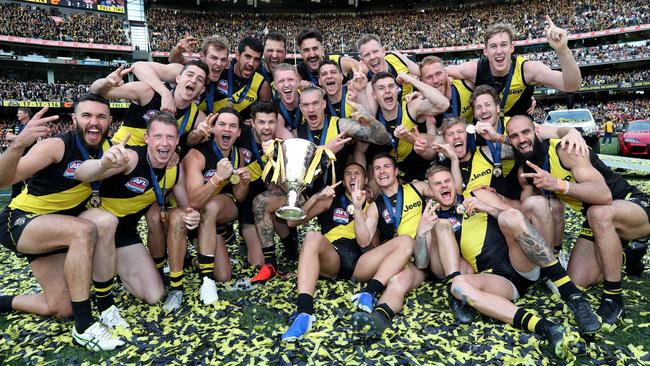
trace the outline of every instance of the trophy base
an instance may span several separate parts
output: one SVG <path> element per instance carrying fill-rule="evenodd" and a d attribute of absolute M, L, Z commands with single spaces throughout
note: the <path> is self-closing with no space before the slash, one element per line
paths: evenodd
<path fill-rule="evenodd" d="M 278 209 L 277 209 L 275 213 L 277 217 L 281 218 L 288 221 L 291 220 L 302 220 L 306 218 L 306 214 L 302 209 L 298 207 L 288 206 L 284 206 Z"/>

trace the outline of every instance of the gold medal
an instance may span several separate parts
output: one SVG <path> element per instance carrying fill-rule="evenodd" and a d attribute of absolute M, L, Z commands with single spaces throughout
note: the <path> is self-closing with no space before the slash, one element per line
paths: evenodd
<path fill-rule="evenodd" d="M 474 134 L 476 133 L 476 129 L 474 125 L 467 125 L 466 128 L 466 132 L 469 134 Z"/>
<path fill-rule="evenodd" d="M 237 174 L 233 173 L 229 178 L 229 182 L 233 185 L 239 184 L 241 180 L 240 176 Z"/>
<path fill-rule="evenodd" d="M 93 193 L 90 199 L 90 204 L 93 208 L 97 208 L 100 206 L 101 202 L 101 198 L 98 194 L 94 193 Z"/>
<path fill-rule="evenodd" d="M 355 209 L 354 205 L 350 204 L 349 204 L 346 209 L 347 212 L 351 217 L 354 213 Z"/>
<path fill-rule="evenodd" d="M 165 224 L 168 222 L 168 215 L 167 211 L 163 209 L 163 210 L 160 211 L 160 218 L 162 223 Z"/>
<path fill-rule="evenodd" d="M 463 204 L 458 204 L 455 210 L 458 215 L 464 215 L 466 211 L 466 209 Z"/>

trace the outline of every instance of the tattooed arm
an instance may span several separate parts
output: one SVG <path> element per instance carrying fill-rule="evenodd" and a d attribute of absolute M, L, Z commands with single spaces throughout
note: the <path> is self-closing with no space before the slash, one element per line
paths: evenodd
<path fill-rule="evenodd" d="M 379 145 L 386 145 L 390 144 L 391 139 L 390 135 L 384 126 L 377 120 L 369 114 L 361 112 L 356 112 L 352 114 L 351 119 L 345 118 L 338 120 L 340 132 L 346 132 L 346 135 L 362 142 L 367 142 Z"/>

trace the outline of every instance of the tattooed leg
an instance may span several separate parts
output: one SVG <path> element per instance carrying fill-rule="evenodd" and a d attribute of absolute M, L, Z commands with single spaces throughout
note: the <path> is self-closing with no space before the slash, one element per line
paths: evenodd
<path fill-rule="evenodd" d="M 278 187 L 274 187 L 269 190 L 262 193 L 255 197 L 253 201 L 253 209 L 256 229 L 263 249 L 273 244 L 274 235 L 273 216 L 276 210 L 283 205 L 287 195 Z"/>
<path fill-rule="evenodd" d="M 538 230 L 525 218 L 521 211 L 514 209 L 510 209 L 501 213 L 498 218 L 498 222 L 501 230 L 508 242 L 510 259 L 514 267 L 521 272 L 527 272 L 533 269 L 535 264 L 544 268 L 556 260 L 552 250 Z"/>

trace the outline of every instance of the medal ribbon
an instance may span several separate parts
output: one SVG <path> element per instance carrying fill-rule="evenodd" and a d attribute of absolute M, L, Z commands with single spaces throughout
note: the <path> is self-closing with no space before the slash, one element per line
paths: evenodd
<path fill-rule="evenodd" d="M 227 97 L 230 102 L 234 104 L 238 104 L 241 103 L 247 94 L 252 84 L 253 79 L 254 75 L 249 79 L 245 87 L 235 102 L 233 95 L 233 88 L 234 68 L 236 61 L 231 64 L 231 66 L 228 70 L 228 74 L 227 78 L 228 82 L 228 95 Z"/>
<path fill-rule="evenodd" d="M 380 108 L 378 112 L 378 119 L 381 124 L 386 128 L 389 133 L 391 139 L 391 143 L 394 149 L 397 151 L 398 143 L 397 139 L 394 137 L 393 133 L 395 128 L 394 128 L 390 131 L 385 119 L 383 113 Z M 400 124 L 401 124 L 403 111 L 401 105 L 399 105 L 398 108 L 398 112 L 395 127 Z"/>
<path fill-rule="evenodd" d="M 505 112 L 505 108 L 514 71 L 515 67 L 515 62 L 511 62 L 511 66 L 507 77 L 505 86 L 503 90 L 501 102 L 500 107 L 499 118 L 497 126 L 497 134 L 503 134 L 504 126 L 504 121 L 503 117 Z M 492 160 L 495 165 L 501 165 L 501 152 L 502 144 L 497 142 L 486 141 L 488 147 L 492 155 Z"/>
<path fill-rule="evenodd" d="M 342 88 L 342 94 L 340 106 L 340 116 L 337 114 L 328 96 L 326 96 L 327 106 L 330 115 L 333 116 L 338 116 L 341 118 L 345 118 L 346 107 L 347 86 L 344 85 Z"/>
<path fill-rule="evenodd" d="M 511 61 L 511 65 L 502 94 L 500 106 L 500 110 L 499 115 L 502 119 L 505 114 L 505 108 L 507 103 L 507 99 L 509 94 L 512 78 L 514 73 L 515 67 L 516 62 L 512 62 L 512 59 Z"/>
<path fill-rule="evenodd" d="M 185 129 L 189 120 L 192 110 L 192 103 L 190 103 L 183 117 L 183 119 L 179 129 L 179 136 L 181 136 L 185 134 Z M 175 87 L 171 92 L 173 96 L 175 92 Z"/>
<path fill-rule="evenodd" d="M 330 122 L 330 117 L 329 119 L 326 115 L 324 120 L 323 122 L 323 126 L 321 131 L 320 142 L 320 146 L 321 146 L 325 145 Z M 314 137 L 308 124 L 304 125 L 306 126 L 308 140 L 312 142 L 313 143 L 315 143 L 314 138 Z"/>
<path fill-rule="evenodd" d="M 281 100 L 279 102 L 279 110 L 285 121 L 291 127 L 291 131 L 297 128 L 301 119 L 302 119 L 302 115 L 300 109 L 296 106 L 297 111 L 295 113 L 293 118 L 292 119 L 290 113 L 288 110 Z"/>
<path fill-rule="evenodd" d="M 255 131 L 251 131 L 251 145 L 252 153 L 254 157 L 258 163 L 261 169 L 264 170 L 265 166 L 261 155 L 260 154 L 259 149 L 255 140 L 254 135 Z"/>
<path fill-rule="evenodd" d="M 235 168 L 239 166 L 237 148 L 233 146 L 234 147 L 231 147 L 230 155 L 230 159 L 229 159 L 234 170 Z M 211 147 L 213 151 L 217 157 L 218 161 L 219 161 L 224 158 L 224 157 L 221 151 L 215 142 L 213 141 L 211 145 Z"/>
<path fill-rule="evenodd" d="M 396 234 L 400 224 L 403 206 L 403 186 L 400 185 L 398 189 L 397 195 L 396 206 L 392 205 L 389 199 L 386 195 L 382 193 L 382 198 L 389 214 L 392 223 L 394 227 Z"/>
<path fill-rule="evenodd" d="M 75 134 L 75 143 L 82 156 L 84 161 L 89 160 L 89 154 L 87 150 L 81 141 L 78 134 Z M 98 193 L 102 181 L 95 181 L 90 183 L 92 190 L 94 194 Z M 97 159 L 101 159 L 103 152 L 102 148 L 103 140 L 98 149 Z"/>
<path fill-rule="evenodd" d="M 159 206 L 161 212 L 164 212 L 165 210 L 164 202 L 167 189 L 166 184 L 166 170 L 163 177 L 163 185 L 162 190 L 159 184 L 158 179 L 149 159 L 149 155 L 147 153 L 147 161 L 149 165 L 150 175 L 153 187 L 157 202 Z"/>
<path fill-rule="evenodd" d="M 304 63 L 306 71 L 311 83 L 315 86 L 319 86 L 319 84 L 317 80 L 313 74 L 309 69 L 309 65 L 308 67 L 307 63 Z"/>
<path fill-rule="evenodd" d="M 209 114 L 213 113 L 214 105 L 214 104 L 215 82 L 209 82 L 206 92 L 206 109 L 208 114 Z"/>

